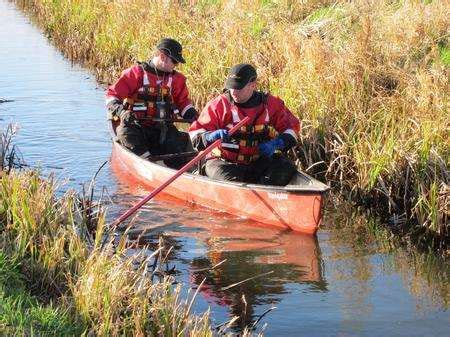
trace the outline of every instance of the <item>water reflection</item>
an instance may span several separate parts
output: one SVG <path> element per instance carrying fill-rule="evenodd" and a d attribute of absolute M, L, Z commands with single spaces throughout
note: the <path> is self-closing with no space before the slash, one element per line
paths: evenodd
<path fill-rule="evenodd" d="M 294 284 L 303 284 L 307 292 L 327 292 L 327 283 L 324 278 L 323 267 L 317 237 L 286 232 L 282 232 L 262 227 L 250 222 L 239 220 L 217 219 L 213 222 L 206 218 L 183 222 L 165 221 L 161 217 L 158 224 L 151 224 L 150 230 L 148 220 L 137 221 L 131 232 L 130 240 L 138 240 L 141 247 L 147 245 L 152 253 L 155 249 L 160 235 L 164 234 L 164 241 L 167 248 L 172 247 L 169 258 L 174 265 L 181 261 L 187 265 L 187 272 L 191 287 L 196 288 L 205 280 L 199 292 L 211 304 L 226 307 L 230 316 L 240 316 L 236 323 L 238 331 L 256 320 L 255 307 L 263 305 L 277 305 L 290 291 L 287 286 Z M 205 244 L 201 254 L 190 259 L 183 259 L 184 242 L 188 236 Z M 251 279 L 230 288 L 227 287 L 247 279 Z"/>
<path fill-rule="evenodd" d="M 323 277 L 319 246 L 316 238 L 312 236 L 298 235 L 290 233 L 279 233 L 266 229 L 256 228 L 242 223 L 231 224 L 222 228 L 204 232 L 208 235 L 202 238 L 209 248 L 206 256 L 192 259 L 191 266 L 195 269 L 190 271 L 191 281 L 198 285 L 205 279 L 201 292 L 205 297 L 219 305 L 228 305 L 231 315 L 241 317 L 237 320 L 237 324 L 241 329 L 251 324 L 255 319 L 253 307 L 266 304 L 274 305 L 282 301 L 283 295 L 289 292 L 286 288 L 285 284 L 298 283 L 308 284 L 309 291 L 327 291 L 327 285 Z M 259 275 L 263 275 L 229 288 L 228 287 L 243 280 L 249 279 Z M 223 264 L 213 269 L 207 269 L 225 260 Z M 204 271 L 194 271 L 199 269 Z"/>
<path fill-rule="evenodd" d="M 134 223 L 129 238 L 138 242 L 140 246 L 146 245 L 154 248 L 158 241 L 158 236 L 163 234 L 166 245 L 173 247 L 169 257 L 174 264 L 182 259 L 183 242 L 190 238 L 202 243 L 202 253 L 184 261 L 187 265 L 188 280 L 194 289 L 204 281 L 199 293 L 211 304 L 227 307 L 230 316 L 240 316 L 235 325 L 238 330 L 250 325 L 256 318 L 255 307 L 262 305 L 274 305 L 280 302 L 289 291 L 286 285 L 303 284 L 307 292 L 327 292 L 327 283 L 324 278 L 323 265 L 317 237 L 270 228 L 266 225 L 247 220 L 240 219 L 199 207 L 190 207 L 185 203 L 167 195 L 161 194 L 156 201 L 146 205 Z M 125 204 L 129 207 L 140 198 L 123 198 L 129 195 L 142 196 L 146 194 L 144 186 L 112 163 L 113 171 L 121 183 L 118 194 L 122 200 L 128 200 Z M 160 206 L 160 202 L 170 203 L 170 211 Z"/>

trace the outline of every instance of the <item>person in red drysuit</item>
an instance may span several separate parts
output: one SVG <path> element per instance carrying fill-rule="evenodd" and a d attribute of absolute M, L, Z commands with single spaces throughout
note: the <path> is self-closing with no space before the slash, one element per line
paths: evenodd
<path fill-rule="evenodd" d="M 281 153 L 295 146 L 300 128 L 299 119 L 292 114 L 281 99 L 270 94 L 256 90 L 257 71 L 251 64 L 236 64 L 231 70 L 226 81 L 224 93 L 207 103 L 197 120 L 190 126 L 189 133 L 194 149 L 202 150 L 220 137 L 224 142 L 213 152 L 213 157 L 207 160 L 205 166 L 205 174 L 213 179 L 273 185 L 287 185 L 296 171 L 295 165 Z M 230 137 L 228 131 L 246 116 L 250 116 L 250 121 L 237 132 Z"/>
<path fill-rule="evenodd" d="M 182 53 L 182 45 L 174 39 L 164 38 L 158 44 L 152 58 L 147 62 L 141 62 L 123 71 L 119 79 L 106 90 L 106 103 L 110 118 L 120 119 L 120 123 L 117 127 L 116 131 L 119 142 L 138 155 L 146 158 L 152 155 L 177 153 L 185 151 L 189 141 L 186 133 L 178 131 L 171 121 L 177 116 L 187 120 L 194 120 L 197 116 L 197 112 L 191 102 L 186 84 L 186 76 L 173 69 L 180 63 L 185 63 Z M 180 167 L 183 163 L 184 159 L 172 159 L 164 162 L 169 166 Z"/>

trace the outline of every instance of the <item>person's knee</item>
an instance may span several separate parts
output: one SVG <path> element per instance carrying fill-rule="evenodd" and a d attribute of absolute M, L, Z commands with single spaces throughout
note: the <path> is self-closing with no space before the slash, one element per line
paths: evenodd
<path fill-rule="evenodd" d="M 273 159 L 271 164 L 260 178 L 259 183 L 267 185 L 285 186 L 290 182 L 296 171 L 296 167 L 289 159 L 282 157 L 277 157 Z"/>
<path fill-rule="evenodd" d="M 145 141 L 142 133 L 139 129 L 135 127 L 123 126 L 119 126 L 117 129 L 117 136 L 120 143 L 127 148 L 133 152 L 139 155 L 143 154 L 148 150 L 145 145 Z"/>
<path fill-rule="evenodd" d="M 187 133 L 178 131 L 174 126 L 173 128 L 169 128 L 166 137 L 165 144 L 166 152 L 169 153 L 173 153 L 184 152 L 187 146 L 187 142 L 189 138 L 188 134 Z"/>
<path fill-rule="evenodd" d="M 243 173 L 236 165 L 232 163 L 228 163 L 222 160 L 218 159 L 211 159 L 206 162 L 205 167 L 205 172 L 207 176 L 213 179 L 227 181 L 231 181 L 240 182 L 244 180 Z"/>

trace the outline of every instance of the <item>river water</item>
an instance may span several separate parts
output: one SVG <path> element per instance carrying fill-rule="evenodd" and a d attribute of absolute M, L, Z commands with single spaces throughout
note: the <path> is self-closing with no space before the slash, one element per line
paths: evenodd
<path fill-rule="evenodd" d="M 176 265 L 177 281 L 195 289 L 202 280 L 206 279 L 196 303 L 195 310 L 198 314 L 210 307 L 213 322 L 215 326 L 237 315 L 241 317 L 235 327 L 236 331 L 254 321 L 268 309 L 276 307 L 265 315 L 257 325 L 258 331 L 266 324 L 265 335 L 273 336 L 449 336 L 450 332 L 448 265 L 430 258 L 400 250 L 390 251 L 372 243 L 367 244 L 336 229 L 343 219 L 333 216 L 336 212 L 330 206 L 325 217 L 326 228 L 319 231 L 317 238 L 265 228 L 254 223 L 188 205 L 166 198 L 160 198 L 145 207 L 139 218 L 139 230 L 146 230 L 144 237 L 147 243 L 157 242 L 159 234 L 164 234 L 165 241 L 174 247 L 169 266 Z M 18 129 L 15 141 L 26 163 L 32 167 L 40 167 L 44 176 L 53 171 L 62 184 L 61 191 L 71 187 L 80 190 L 82 184 L 88 182 L 102 164 L 110 159 L 111 145 L 104 110 L 104 88 L 100 87 L 90 73 L 64 58 L 12 3 L 0 0 L 0 65 L 2 70 L 0 80 L 0 98 L 14 100 L 0 105 L 0 124 L 3 129 L 9 123 L 15 123 Z M 97 186 L 115 201 L 109 212 L 111 218 L 120 213 L 146 192 L 142 190 L 129 188 L 126 178 L 108 163 L 97 176 Z M 223 288 L 234 283 L 265 273 L 265 275 L 227 290 Z M 223 264 L 212 270 L 204 270 L 224 260 Z"/>

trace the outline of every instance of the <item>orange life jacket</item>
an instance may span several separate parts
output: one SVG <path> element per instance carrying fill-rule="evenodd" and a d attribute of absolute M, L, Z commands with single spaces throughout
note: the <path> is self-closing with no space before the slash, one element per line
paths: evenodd
<path fill-rule="evenodd" d="M 172 75 L 169 75 L 167 81 L 158 79 L 157 76 L 150 73 L 144 70 L 143 83 L 135 95 L 124 100 L 126 109 L 128 109 L 132 111 L 137 119 L 142 121 L 142 125 L 154 123 L 150 120 L 153 118 L 169 119 L 173 118 L 174 111 L 173 107 L 172 86 Z"/>
<path fill-rule="evenodd" d="M 254 109 L 256 112 L 256 117 L 254 121 L 250 121 L 251 124 L 241 127 L 239 131 L 235 132 L 232 136 L 230 141 L 221 143 L 219 147 L 212 151 L 213 156 L 222 158 L 229 161 L 241 164 L 249 164 L 259 158 L 259 154 L 258 145 L 276 137 L 278 133 L 273 127 L 269 125 L 270 119 L 266 102 L 266 96 L 265 96 L 261 105 L 253 108 L 247 108 L 246 110 Z M 233 118 L 232 124 L 227 125 L 227 129 L 231 129 L 235 125 L 241 121 L 245 116 L 239 112 L 237 107 L 230 103 L 229 107 L 231 110 Z"/>

